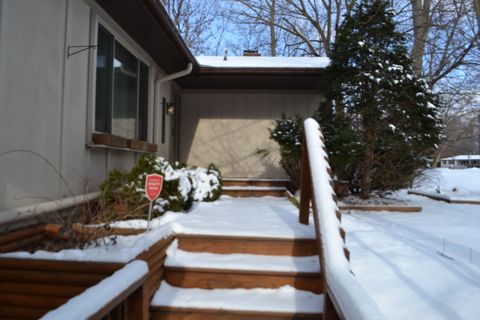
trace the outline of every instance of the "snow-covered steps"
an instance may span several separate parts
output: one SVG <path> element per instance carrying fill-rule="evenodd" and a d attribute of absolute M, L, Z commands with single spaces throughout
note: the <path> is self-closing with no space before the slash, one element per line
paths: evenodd
<path fill-rule="evenodd" d="M 288 285 L 298 289 L 321 293 L 321 276 L 318 256 L 295 257 L 287 256 L 273 256 L 242 254 L 220 254 L 189 252 L 178 249 L 175 241 L 167 251 L 167 258 L 165 264 L 165 278 L 168 283 L 174 286 L 189 288 L 215 289 L 220 288 L 277 288 Z"/>
<path fill-rule="evenodd" d="M 225 254 L 231 254 L 235 253 L 250 254 L 277 256 L 312 256 L 318 254 L 317 245 L 315 239 L 295 239 L 267 237 L 239 236 L 217 235 L 187 234 L 177 234 L 178 244 L 180 249 L 185 251 L 214 253 Z"/>
<path fill-rule="evenodd" d="M 290 181 L 287 179 L 252 179 L 230 178 L 224 178 L 223 181 L 223 195 L 226 195 L 234 197 L 261 197 L 266 196 L 283 197 L 289 185 Z"/>
<path fill-rule="evenodd" d="M 320 319 L 323 311 L 323 295 L 319 295 L 306 291 L 297 290 L 289 286 L 273 289 L 218 289 L 210 290 L 194 288 L 180 288 L 171 286 L 163 281 L 160 288 L 154 296 L 151 305 L 151 319 L 174 320 L 182 319 L 197 320 L 211 319 L 215 320 L 224 319 L 242 320 L 261 319 Z"/>

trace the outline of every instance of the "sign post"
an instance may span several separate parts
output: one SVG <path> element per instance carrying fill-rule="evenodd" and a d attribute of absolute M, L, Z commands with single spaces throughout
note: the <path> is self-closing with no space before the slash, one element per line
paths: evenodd
<path fill-rule="evenodd" d="M 148 217 L 147 228 L 147 232 L 149 231 L 150 225 L 151 215 L 153 204 L 153 202 L 157 199 L 161 192 L 163 184 L 163 176 L 162 176 L 158 174 L 150 174 L 146 176 L 145 185 L 145 193 L 147 197 L 150 201 Z"/>

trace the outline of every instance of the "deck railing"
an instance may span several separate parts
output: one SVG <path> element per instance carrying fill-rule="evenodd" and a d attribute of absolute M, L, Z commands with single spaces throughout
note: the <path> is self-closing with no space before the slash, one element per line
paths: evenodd
<path fill-rule="evenodd" d="M 359 284 L 350 268 L 348 253 L 344 244 L 345 233 L 341 227 L 341 215 L 336 202 L 336 196 L 333 189 L 333 182 L 322 132 L 318 123 L 311 118 L 304 121 L 304 135 L 302 155 L 301 197 L 300 204 L 300 223 L 309 224 L 310 203 L 312 208 L 319 254 L 325 298 L 324 311 L 324 319 L 369 320 L 385 319 L 384 315 L 380 312 L 376 304 Z"/>
<path fill-rule="evenodd" d="M 104 279 L 96 285 L 89 288 L 85 291 L 71 299 L 64 304 L 48 313 L 41 318 L 45 320 L 56 319 L 103 319 L 106 317 L 109 319 L 133 319 L 146 320 L 149 316 L 148 310 L 149 306 L 148 302 L 146 288 L 146 281 L 149 269 L 146 262 L 140 260 L 136 260 L 126 265 L 111 276 Z"/>

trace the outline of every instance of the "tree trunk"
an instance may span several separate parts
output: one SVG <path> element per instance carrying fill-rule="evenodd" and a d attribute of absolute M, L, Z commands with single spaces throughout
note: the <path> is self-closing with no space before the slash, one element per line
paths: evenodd
<path fill-rule="evenodd" d="M 276 0 L 272 0 L 271 4 L 270 5 L 270 26 L 269 24 L 270 32 L 271 56 L 273 57 L 276 56 L 277 38 L 275 27 L 276 27 L 276 23 L 275 19 L 276 13 Z"/>
<path fill-rule="evenodd" d="M 421 76 L 423 71 L 423 58 L 425 50 L 425 47 L 431 23 L 430 22 L 430 0 L 411 0 L 412 12 L 412 20 L 414 36 L 413 45 L 412 49 L 411 56 L 414 62 L 413 66 L 414 72 L 418 75 L 416 76 Z"/>
<path fill-rule="evenodd" d="M 480 0 L 474 0 L 475 12 L 476 12 L 477 20 L 477 27 L 480 32 Z"/>

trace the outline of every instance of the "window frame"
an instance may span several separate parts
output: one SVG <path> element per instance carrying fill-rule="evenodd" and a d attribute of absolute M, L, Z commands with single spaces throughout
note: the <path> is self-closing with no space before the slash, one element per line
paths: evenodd
<path fill-rule="evenodd" d="M 97 82 L 98 78 L 97 71 L 98 53 L 93 54 L 94 63 L 93 68 L 94 72 L 93 77 L 94 81 L 93 86 L 94 93 L 92 98 L 93 108 L 93 119 L 92 133 L 99 133 L 112 134 L 112 130 L 114 99 L 115 77 L 113 63 L 115 59 L 115 47 L 117 43 L 130 53 L 137 61 L 137 88 L 136 107 L 135 134 L 135 138 L 123 137 L 121 138 L 138 140 L 148 142 L 149 119 L 149 115 L 152 103 L 150 98 L 151 92 L 151 73 L 154 67 L 146 61 L 138 51 L 134 49 L 116 32 L 110 28 L 108 24 L 98 18 L 95 24 L 94 33 L 98 44 L 99 39 L 98 35 L 100 29 L 112 38 L 111 59 L 111 66 L 109 69 L 109 78 L 107 89 L 110 93 L 107 93 L 109 105 L 106 112 L 105 131 L 101 131 L 97 130 L 97 100 L 98 90 Z M 141 87 L 142 77 L 144 81 L 143 88 Z M 144 89 L 142 98 L 141 96 L 141 89 Z M 142 69 L 147 73 L 142 74 Z M 143 102 L 143 108 L 141 105 Z"/>

